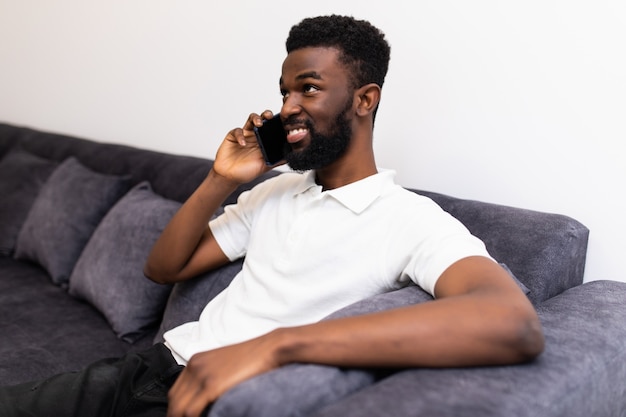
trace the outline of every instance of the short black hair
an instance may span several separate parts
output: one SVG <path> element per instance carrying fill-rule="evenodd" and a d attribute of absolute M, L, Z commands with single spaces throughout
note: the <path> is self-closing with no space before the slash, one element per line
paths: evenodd
<path fill-rule="evenodd" d="M 357 88 L 370 83 L 376 83 L 382 88 L 388 68 L 390 56 L 390 47 L 385 38 L 384 33 L 367 21 L 347 16 L 331 15 L 303 19 L 299 24 L 291 28 L 286 43 L 287 53 L 306 47 L 334 47 L 340 51 L 340 61 L 351 70 L 353 87 Z"/>

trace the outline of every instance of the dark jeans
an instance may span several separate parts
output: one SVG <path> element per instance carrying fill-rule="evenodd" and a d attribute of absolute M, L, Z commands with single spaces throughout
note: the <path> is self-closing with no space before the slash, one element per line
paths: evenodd
<path fill-rule="evenodd" d="M 5 417 L 114 417 L 148 417 L 165 416 L 167 409 L 167 392 L 183 368 L 176 363 L 168 348 L 160 343 L 145 351 L 129 354 L 119 359 L 107 359 L 99 361 L 80 371 L 57 375 L 45 380 L 0 388 L 0 416 Z"/>

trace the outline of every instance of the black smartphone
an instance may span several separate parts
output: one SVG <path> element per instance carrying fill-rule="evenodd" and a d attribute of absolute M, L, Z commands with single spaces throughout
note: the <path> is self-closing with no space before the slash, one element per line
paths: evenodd
<path fill-rule="evenodd" d="M 285 131 L 279 114 L 272 118 L 264 121 L 262 127 L 254 127 L 254 131 L 260 148 L 266 163 L 268 166 L 272 166 L 284 160 L 284 157 L 290 146 L 287 140 Z"/>

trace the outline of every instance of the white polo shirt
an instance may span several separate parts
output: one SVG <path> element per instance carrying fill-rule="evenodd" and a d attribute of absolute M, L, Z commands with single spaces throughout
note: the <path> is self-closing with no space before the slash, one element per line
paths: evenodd
<path fill-rule="evenodd" d="M 429 199 L 409 191 L 394 183 L 395 172 L 385 171 L 340 188 L 326 191 L 316 184 L 314 174 L 285 173 L 262 183 L 241 195 L 236 205 L 226 207 L 224 214 L 209 223 L 212 232 L 224 253 L 232 260 L 245 256 L 243 268 L 230 285 L 206 306 L 198 321 L 184 324 L 164 334 L 166 344 L 180 363 L 185 364 L 193 354 L 250 339 L 280 327 L 292 326 L 316 322 L 333 312 L 361 299 L 406 286 L 411 280 L 433 295 L 437 278 L 452 264 L 463 258 L 476 255 L 489 256 L 482 242 L 470 234 L 462 224 Z"/>

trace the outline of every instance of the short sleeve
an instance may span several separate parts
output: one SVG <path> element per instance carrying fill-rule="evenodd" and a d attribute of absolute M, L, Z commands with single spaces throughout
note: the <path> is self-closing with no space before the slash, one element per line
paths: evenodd
<path fill-rule="evenodd" d="M 413 220 L 408 222 L 403 232 L 403 239 L 411 248 L 407 253 L 407 259 L 399 260 L 400 264 L 404 266 L 402 273 L 402 279 L 409 279 L 433 296 L 437 281 L 446 269 L 459 260 L 472 256 L 482 256 L 492 259 L 482 241 L 471 234 L 467 228 L 458 220 L 443 210 L 436 203 L 432 202 L 421 207 L 418 216 L 413 216 Z"/>
<path fill-rule="evenodd" d="M 243 206 L 240 202 L 245 199 L 245 195 L 241 194 L 237 204 L 226 206 L 223 214 L 210 221 L 209 226 L 214 237 L 221 249 L 231 262 L 245 256 L 251 228 Z"/>

